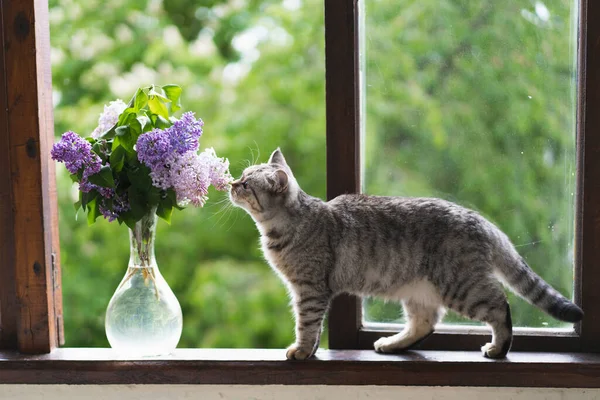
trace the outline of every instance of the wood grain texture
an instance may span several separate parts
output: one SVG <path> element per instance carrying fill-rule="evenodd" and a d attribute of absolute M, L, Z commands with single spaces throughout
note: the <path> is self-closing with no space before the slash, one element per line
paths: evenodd
<path fill-rule="evenodd" d="M 600 355 L 588 354 L 510 353 L 508 359 L 499 361 L 485 359 L 477 352 L 414 351 L 399 355 L 381 355 L 371 351 L 335 351 L 319 350 L 316 359 L 302 362 L 285 361 L 285 350 L 224 350 L 178 349 L 172 356 L 147 359 L 114 359 L 115 353 L 107 349 L 59 349 L 48 355 L 26 357 L 15 353 L 0 352 L 0 384 L 12 383 L 35 384 L 242 384 L 265 385 L 277 384 L 378 385 L 557 387 L 574 387 L 591 388 L 600 387 Z"/>
<path fill-rule="evenodd" d="M 51 75 L 49 57 L 48 5 L 44 0 L 24 0 L 18 1 L 0 0 L 2 15 L 5 84 L 6 114 L 6 127 L 1 131 L 3 143 L 8 143 L 12 213 L 14 268 L 17 310 L 17 344 L 20 351 L 26 353 L 42 353 L 51 351 L 58 343 L 55 304 L 60 311 L 60 287 L 53 284 L 52 253 L 58 254 L 58 233 L 55 191 L 54 165 L 49 159 L 49 153 L 53 138 Z"/>
<path fill-rule="evenodd" d="M 52 306 L 54 313 L 53 321 L 56 331 L 56 342 L 59 346 L 64 344 L 64 334 L 62 296 L 62 280 L 60 264 L 59 226 L 58 213 L 58 205 L 55 170 L 56 164 L 50 157 L 50 152 L 54 139 L 54 130 L 52 84 L 52 73 L 50 55 L 50 31 L 47 0 L 35 0 L 36 14 L 35 26 L 36 32 L 36 45 L 37 81 L 40 128 L 40 158 L 42 166 L 42 188 L 43 208 L 45 212 L 44 221 L 45 242 L 51 245 L 46 247 L 46 252 L 50 252 L 50 272 L 47 276 L 48 294 L 48 301 Z"/>
<path fill-rule="evenodd" d="M 582 341 L 582 350 L 600 352 L 600 291 L 597 286 L 600 281 L 600 119 L 600 26 L 600 3 L 593 1 L 581 1 L 580 56 L 578 118 L 578 168 L 579 196 L 577 218 L 578 225 L 576 247 L 577 263 L 576 276 L 576 300 L 585 312 L 584 318 L 579 328 Z"/>
<path fill-rule="evenodd" d="M 330 200 L 344 193 L 360 193 L 360 156 L 358 34 L 357 0 L 325 0 L 325 17 L 326 35 L 325 39 L 326 71 L 327 183 L 327 196 Z M 358 332 L 361 322 L 361 311 L 360 302 L 356 297 L 343 294 L 333 300 L 328 316 L 329 336 L 329 344 L 332 349 L 347 349 L 356 348 L 358 343 Z"/>
<path fill-rule="evenodd" d="M 0 46 L 0 154 L 4 155 L 0 159 L 0 349 L 12 349 L 17 348 L 17 311 L 14 264 L 14 245 L 12 189 L 10 172 L 10 154 L 9 150 L 7 101 L 6 94 L 5 53 L 5 46 Z M 0 32 L 4 32 L 3 17 L 3 10 L 0 6 Z"/>

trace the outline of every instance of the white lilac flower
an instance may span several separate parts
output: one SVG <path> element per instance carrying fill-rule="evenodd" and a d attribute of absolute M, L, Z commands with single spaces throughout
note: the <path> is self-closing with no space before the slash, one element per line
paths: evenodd
<path fill-rule="evenodd" d="M 91 135 L 94 139 L 98 139 L 101 134 L 106 131 L 113 127 L 118 121 L 120 114 L 127 108 L 127 104 L 121 100 L 117 99 L 104 106 L 104 112 L 100 116 L 98 120 L 98 125 Z"/>

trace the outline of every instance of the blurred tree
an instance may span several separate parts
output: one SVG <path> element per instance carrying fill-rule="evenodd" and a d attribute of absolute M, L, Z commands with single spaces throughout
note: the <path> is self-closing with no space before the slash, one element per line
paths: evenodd
<path fill-rule="evenodd" d="M 218 154 L 230 158 L 233 176 L 238 176 L 248 163 L 264 162 L 277 146 L 281 146 L 306 190 L 323 198 L 325 194 L 325 172 L 324 41 L 322 23 L 306 23 L 322 20 L 322 12 L 314 0 L 299 7 L 273 2 L 254 2 L 236 5 L 221 1 L 199 3 L 195 1 L 142 1 L 52 0 L 50 4 L 56 135 L 70 129 L 84 135 L 92 131 L 104 104 L 118 96 L 127 100 L 139 85 L 177 83 L 184 88 L 182 103 L 206 121 L 201 147 L 215 147 Z M 184 315 L 184 330 L 180 347 L 286 347 L 293 339 L 293 320 L 285 288 L 264 261 L 258 246 L 258 233 L 250 218 L 241 209 L 228 210 L 226 197 L 215 192 L 204 209 L 189 209 L 175 214 L 171 226 L 159 222 L 156 253 L 159 267 L 181 302 Z M 84 218 L 75 219 L 72 204 L 76 194 L 64 169 L 58 168 L 61 243 L 67 346 L 107 346 L 103 324 L 105 309 L 125 270 L 128 257 L 127 229 L 104 221 L 87 228 Z M 105 251 L 108 242 L 116 250 L 108 255 Z"/>
<path fill-rule="evenodd" d="M 571 296 L 573 289 L 575 154 L 575 67 L 574 2 L 561 0 L 537 1 L 529 6 L 511 2 L 427 1 L 403 0 L 400 13 L 393 13 L 380 1 L 366 2 L 366 112 L 367 124 L 366 189 L 367 193 L 442 197 L 476 209 L 506 232 L 532 267 L 562 293 Z M 511 295 L 514 324 L 522 326 L 559 326 L 559 322 Z M 395 320 L 399 318 L 399 307 L 376 302 L 373 306 L 373 319 Z"/>

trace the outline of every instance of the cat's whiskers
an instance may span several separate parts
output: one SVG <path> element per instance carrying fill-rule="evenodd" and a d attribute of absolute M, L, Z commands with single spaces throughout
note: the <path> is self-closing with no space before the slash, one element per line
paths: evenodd
<path fill-rule="evenodd" d="M 233 209 L 233 205 L 229 202 L 228 202 L 209 218 L 212 218 L 210 219 L 218 217 L 218 219 L 214 222 L 213 227 L 214 228 L 218 226 L 223 226 L 229 221 L 231 216 L 231 212 Z M 220 201 L 219 203 L 222 203 L 227 200 L 227 198 Z M 230 226 L 226 231 L 227 231 L 232 227 Z M 224 221 L 222 219 L 228 217 Z"/>
<path fill-rule="evenodd" d="M 258 145 L 256 141 L 254 141 L 254 143 L 256 147 L 256 156 L 254 156 L 254 151 L 251 149 L 250 149 L 253 156 L 252 163 L 252 165 L 256 165 L 257 164 L 259 159 L 260 159 L 260 150 Z"/>

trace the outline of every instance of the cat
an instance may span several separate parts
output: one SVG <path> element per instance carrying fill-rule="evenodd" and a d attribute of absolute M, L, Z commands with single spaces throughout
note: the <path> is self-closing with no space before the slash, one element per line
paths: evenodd
<path fill-rule="evenodd" d="M 406 350 L 433 333 L 436 324 L 442 319 L 447 308 L 471 319 L 487 323 L 492 329 L 492 340 L 480 349 L 487 358 L 504 358 L 512 345 L 512 326 L 510 310 L 502 282 L 523 298 L 561 321 L 576 322 L 582 319 L 583 311 L 551 287 L 531 270 L 504 233 L 477 213 L 450 202 L 433 198 L 384 197 L 357 194 L 342 195 L 328 202 L 308 195 L 300 188 L 279 147 L 266 163 L 246 168 L 240 179 L 233 182 L 230 191 L 230 202 L 246 211 L 255 221 L 266 260 L 289 288 L 294 312 L 296 341 L 286 350 L 287 359 L 303 360 L 313 356 L 319 345 L 323 319 L 332 298 L 341 293 L 375 297 L 402 302 L 406 323 L 402 332 L 376 341 L 373 346 L 377 352 L 388 353 Z"/>

